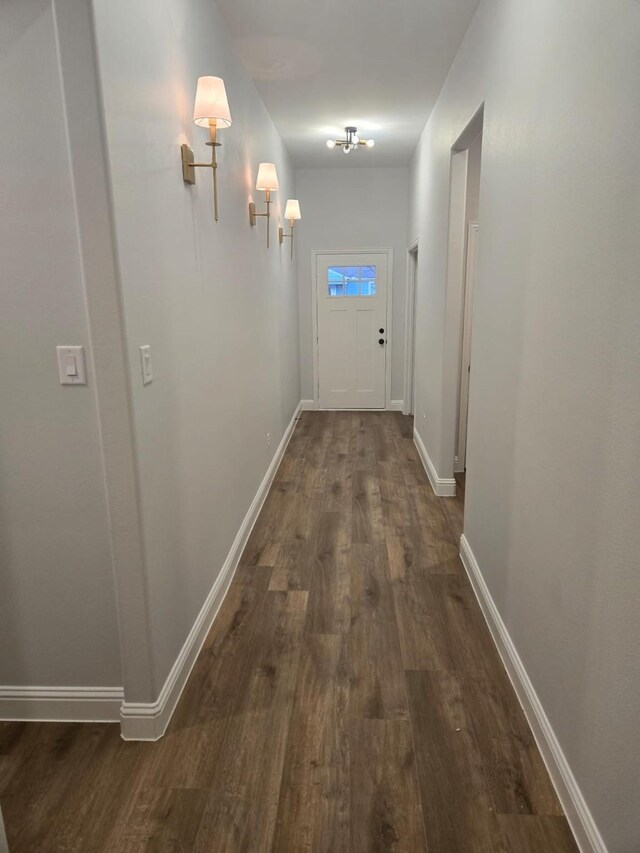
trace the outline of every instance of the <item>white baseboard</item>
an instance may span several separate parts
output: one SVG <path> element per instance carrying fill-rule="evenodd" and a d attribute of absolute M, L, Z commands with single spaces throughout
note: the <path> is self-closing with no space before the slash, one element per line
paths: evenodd
<path fill-rule="evenodd" d="M 123 689 L 119 687 L 50 687 L 28 686 L 0 686 L 0 720 L 9 721 L 58 721 L 81 722 L 118 722 L 120 709 L 123 698 Z"/>
<path fill-rule="evenodd" d="M 313 411 L 319 408 L 316 401 L 310 399 L 301 401 L 301 411 Z M 404 400 L 391 400 L 386 409 L 388 411 L 402 411 L 404 406 Z M 371 409 L 345 409 L 345 411 L 376 411 Z"/>
<path fill-rule="evenodd" d="M 607 849 L 537 694 L 488 588 L 465 534 L 460 539 L 460 555 L 485 618 L 503 662 L 528 721 L 580 850 L 584 853 L 607 853 Z"/>
<path fill-rule="evenodd" d="M 6 836 L 1 808 L 0 809 L 0 853 L 9 853 L 8 842 Z"/>
<path fill-rule="evenodd" d="M 422 440 L 416 429 L 414 428 L 413 439 L 433 490 L 436 495 L 442 497 L 451 497 L 456 495 L 456 483 L 455 478 L 443 478 L 439 477 Z"/>
<path fill-rule="evenodd" d="M 153 703 L 123 703 L 120 712 L 122 738 L 126 740 L 157 740 L 163 736 L 203 644 L 227 592 L 243 550 L 262 507 L 293 432 L 302 405 L 302 401 L 297 407 L 243 521 L 223 566 L 168 676 L 157 700 Z"/>

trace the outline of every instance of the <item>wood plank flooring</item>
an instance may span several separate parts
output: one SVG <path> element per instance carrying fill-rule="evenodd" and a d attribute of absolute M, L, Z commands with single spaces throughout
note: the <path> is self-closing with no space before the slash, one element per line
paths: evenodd
<path fill-rule="evenodd" d="M 412 441 L 412 420 L 397 413 L 306 412 L 301 417 L 220 612 L 194 668 L 166 736 L 157 743 L 124 743 L 115 725 L 0 723 L 0 798 L 12 853 L 144 853 L 224 853 L 273 851 L 455 853 L 574 853 L 577 849 L 525 719 L 502 666 L 457 555 L 462 523 L 464 482 L 456 499 L 434 497 Z"/>

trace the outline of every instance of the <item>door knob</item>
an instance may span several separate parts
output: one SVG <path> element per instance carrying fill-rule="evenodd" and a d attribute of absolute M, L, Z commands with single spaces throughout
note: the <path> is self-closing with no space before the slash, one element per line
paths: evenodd
<path fill-rule="evenodd" d="M 384 333 L 384 329 L 382 328 L 380 328 L 379 331 L 380 334 L 383 334 Z"/>
<path fill-rule="evenodd" d="M 385 342 L 384 338 L 379 338 L 378 344 L 383 345 Z"/>

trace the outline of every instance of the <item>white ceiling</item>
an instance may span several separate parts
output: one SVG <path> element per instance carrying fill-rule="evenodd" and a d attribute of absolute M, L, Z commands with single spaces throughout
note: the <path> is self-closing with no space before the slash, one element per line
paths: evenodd
<path fill-rule="evenodd" d="M 479 0 L 216 0 L 230 29 L 236 46 L 296 164 L 301 167 L 407 165 Z M 375 137 L 376 147 L 346 154 L 325 148 L 329 136 L 343 137 L 345 124 L 356 124 L 362 137 Z"/>

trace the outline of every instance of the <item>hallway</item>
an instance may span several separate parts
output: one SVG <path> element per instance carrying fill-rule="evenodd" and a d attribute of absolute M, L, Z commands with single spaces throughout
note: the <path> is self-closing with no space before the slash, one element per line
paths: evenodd
<path fill-rule="evenodd" d="M 576 850 L 570 831 L 458 557 L 461 516 L 456 500 L 434 497 L 412 441 L 412 420 L 397 413 L 303 412 L 225 600 L 195 666 L 166 736 L 157 743 L 122 742 L 117 725 L 0 723 L 0 792 L 12 853 L 32 851 L 268 851 L 359 851 L 553 853 Z"/>

